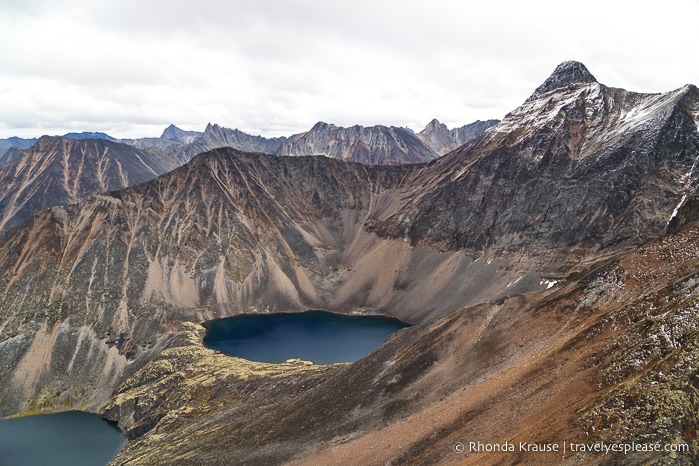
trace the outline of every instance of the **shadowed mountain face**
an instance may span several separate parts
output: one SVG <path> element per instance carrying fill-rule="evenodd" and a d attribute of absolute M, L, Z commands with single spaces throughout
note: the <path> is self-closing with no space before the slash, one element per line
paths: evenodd
<path fill-rule="evenodd" d="M 214 464 L 228 461 L 274 463 L 294 458 L 319 464 L 352 462 L 350 452 L 375 452 L 354 463 L 464 461 L 450 450 L 455 441 L 549 441 L 610 426 L 597 434 L 603 440 L 646 433 L 630 419 L 664 419 L 658 438 L 670 439 L 695 425 L 690 374 L 695 355 L 696 317 L 685 312 L 695 299 L 691 227 L 637 249 L 641 243 L 677 227 L 684 202 L 696 195 L 699 140 L 697 113 L 699 94 L 693 85 L 664 94 L 637 94 L 599 84 L 577 64 L 563 64 L 524 104 L 482 135 L 442 158 L 419 165 L 375 166 L 347 163 L 325 157 L 277 157 L 220 148 L 197 156 L 186 165 L 146 183 L 40 213 L 0 238 L 0 413 L 74 407 L 95 409 L 109 403 L 104 413 L 135 439 L 119 459 L 124 464 L 184 464 L 196 461 Z M 349 366 L 268 366 L 227 358 L 202 348 L 200 321 L 251 311 L 298 311 L 308 309 L 386 313 L 419 325 L 399 333 L 377 352 Z M 679 402 L 645 411 L 639 376 L 660 396 L 676 396 Z M 181 449 L 195 425 L 201 428 L 186 452 Z M 654 378 L 660 363 L 664 374 L 674 374 L 668 379 Z M 643 285 L 649 281 L 659 286 L 650 291 Z"/>
<path fill-rule="evenodd" d="M 52 206 L 75 203 L 101 192 L 118 189 L 149 180 L 178 166 L 160 154 L 144 152 L 126 145 L 104 140 L 86 139 L 78 140 L 44 136 L 31 148 L 0 168 L 0 231 L 22 222 L 35 212 Z"/>

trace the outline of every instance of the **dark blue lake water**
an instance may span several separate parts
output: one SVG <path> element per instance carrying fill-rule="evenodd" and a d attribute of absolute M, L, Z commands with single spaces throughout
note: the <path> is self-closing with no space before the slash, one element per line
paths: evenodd
<path fill-rule="evenodd" d="M 74 411 L 62 413 L 0 420 L 0 466 L 38 466 L 42 465 L 59 466 L 103 466 L 113 459 L 119 451 L 126 443 L 126 439 L 119 429 L 105 421 L 95 414 Z"/>
<path fill-rule="evenodd" d="M 395 319 L 379 316 L 354 316 L 340 315 L 322 311 L 309 311 L 300 313 L 258 314 L 243 315 L 212 321 L 207 324 L 207 333 L 204 340 L 205 346 L 231 356 L 235 356 L 258 362 L 281 363 L 288 359 L 298 358 L 320 364 L 356 361 L 380 346 L 388 335 L 410 325 Z"/>

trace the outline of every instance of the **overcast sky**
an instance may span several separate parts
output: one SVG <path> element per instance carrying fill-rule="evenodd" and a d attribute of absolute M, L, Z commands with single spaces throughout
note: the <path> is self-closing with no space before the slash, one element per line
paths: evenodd
<path fill-rule="evenodd" d="M 696 58 L 699 0 L 682 0 L 621 2 L 612 0 L 576 2 L 546 1 L 450 1 L 314 0 L 302 1 L 66 0 L 0 0 L 0 139 L 12 136 L 30 137 L 74 131 L 104 131 L 116 137 L 158 136 L 170 122 L 184 129 L 202 131 L 208 122 L 266 136 L 287 135 L 308 130 L 317 120 L 344 126 L 384 124 L 421 129 L 434 117 L 452 128 L 480 119 L 500 118 L 523 102 L 562 60 L 581 60 L 602 84 L 644 92 L 665 92 L 689 83 L 699 84 L 699 62 Z"/>

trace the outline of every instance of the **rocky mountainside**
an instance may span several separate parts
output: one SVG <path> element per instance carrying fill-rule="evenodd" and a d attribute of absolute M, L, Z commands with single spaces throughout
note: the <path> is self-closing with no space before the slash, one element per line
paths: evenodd
<path fill-rule="evenodd" d="M 0 167 L 2 167 L 10 162 L 20 159 L 27 151 L 29 149 L 22 149 L 14 146 L 7 149 L 0 149 Z"/>
<path fill-rule="evenodd" d="M 400 331 L 370 356 L 350 365 L 321 366 L 313 373 L 306 366 L 257 366 L 202 348 L 203 327 L 183 326 L 174 347 L 127 380 L 104 414 L 123 421 L 133 412 L 149 413 L 123 425 L 134 439 L 113 464 L 190 464 L 193 456 L 207 464 L 276 464 L 313 465 L 336 464 L 535 464 L 539 465 L 694 464 L 699 456 L 697 437 L 697 365 L 699 361 L 699 274 L 699 228 L 695 226 L 648 243 L 555 289 L 516 296 L 457 311 L 433 322 Z M 570 443 L 592 445 L 608 444 L 685 445 L 688 450 L 675 453 L 570 451 Z M 470 442 L 503 445 L 507 440 L 514 452 L 470 451 Z M 541 445 L 557 446 L 558 452 L 535 450 Z M 273 368 L 277 371 L 263 382 L 260 375 Z M 453 449 L 458 442 L 466 445 L 460 454 Z M 529 452 L 521 450 L 520 443 L 534 445 Z M 140 431 L 152 428 L 151 433 L 140 437 Z"/>
<path fill-rule="evenodd" d="M 397 165 L 409 163 L 418 163 L 432 160 L 437 157 L 433 151 L 411 132 L 403 128 L 387 127 L 379 125 L 370 127 L 355 126 L 346 128 L 319 122 L 310 131 L 292 136 L 281 144 L 275 155 L 284 156 L 323 155 L 341 160 L 376 165 Z"/>
<path fill-rule="evenodd" d="M 418 165 L 378 166 L 349 163 L 326 157 L 280 157 L 221 148 L 199 155 L 183 166 L 144 184 L 40 212 L 0 238 L 0 415 L 75 408 L 99 411 L 117 422 L 132 440 L 114 464 L 262 464 L 296 460 L 303 464 L 500 463 L 561 464 L 560 456 L 463 456 L 452 451 L 455 441 L 505 442 L 603 441 L 677 441 L 692 447 L 681 459 L 697 461 L 696 369 L 697 349 L 695 224 L 691 224 L 697 185 L 699 92 L 693 85 L 663 94 L 638 94 L 601 85 L 580 63 L 568 62 L 559 66 L 525 103 L 481 136 L 443 157 Z M 244 312 L 300 311 L 306 309 L 388 314 L 419 325 L 396 334 L 381 349 L 356 363 L 315 368 L 250 364 L 202 348 L 202 321 Z M 568 462 L 602 463 L 608 456 L 566 456 Z"/>
<path fill-rule="evenodd" d="M 414 244 L 429 244 L 443 248 L 482 251 L 526 250 L 545 259 L 552 246 L 566 250 L 572 262 L 577 260 L 576 250 L 586 253 L 635 244 L 665 232 L 676 208 L 697 191 L 699 144 L 696 121 L 699 92 L 691 85 L 663 94 L 641 94 L 608 87 L 595 81 L 588 72 L 583 81 L 560 66 L 549 79 L 527 101 L 479 138 L 448 155 L 424 170 L 415 172 L 415 178 L 405 185 L 400 207 L 368 220 L 368 230 L 387 237 L 402 237 Z M 422 192 L 409 196 L 410 185 L 424 186 Z"/>
<path fill-rule="evenodd" d="M 72 139 L 44 136 L 26 152 L 18 152 L 17 157 L 0 168 L 0 232 L 20 223 L 39 210 L 53 206 L 75 203 L 102 192 L 122 188 L 151 179 L 178 166 L 158 153 L 142 151 L 129 146 L 102 139 Z"/>
<path fill-rule="evenodd" d="M 467 125 L 458 128 L 448 129 L 446 125 L 434 118 L 424 129 L 416 135 L 437 154 L 441 156 L 463 145 L 469 141 L 479 136 L 489 128 L 497 124 L 500 120 L 495 120 L 477 121 Z"/>
<path fill-rule="evenodd" d="M 125 142 L 141 148 L 151 148 L 159 150 L 167 157 L 181 165 L 192 159 L 195 155 L 218 148 L 229 147 L 242 151 L 274 154 L 278 149 L 280 145 L 287 138 L 265 138 L 261 136 L 253 136 L 236 129 L 229 129 L 216 124 L 208 124 L 203 133 L 193 132 L 185 132 L 172 125 L 168 127 L 160 138 L 144 138 Z"/>
<path fill-rule="evenodd" d="M 203 134 L 201 132 L 193 131 L 186 131 L 179 128 L 171 124 L 165 129 L 160 137 L 160 139 L 171 141 L 177 143 L 183 144 L 187 144 L 192 142 Z"/>
<path fill-rule="evenodd" d="M 253 136 L 236 129 L 228 129 L 215 124 L 208 124 L 200 140 L 195 142 L 195 148 L 194 152 L 199 153 L 216 148 L 227 147 L 231 147 L 238 150 L 249 152 L 258 152 L 270 154 L 275 154 L 286 138 L 282 137 L 278 138 L 265 138 L 261 136 Z"/>
<path fill-rule="evenodd" d="M 16 156 L 16 152 L 8 156 L 6 156 L 7 151 L 13 148 L 16 149 L 27 149 L 36 143 L 39 140 L 35 138 L 30 139 L 26 139 L 17 137 L 12 137 L 4 139 L 0 139 L 0 167 L 12 160 Z"/>
<path fill-rule="evenodd" d="M 407 129 L 377 125 L 369 127 L 356 126 L 345 128 L 321 122 L 316 124 L 311 130 L 288 137 L 267 138 L 248 134 L 237 129 L 229 129 L 216 124 L 209 124 L 203 133 L 185 132 L 171 125 L 160 138 L 147 138 L 122 141 L 140 148 L 155 148 L 164 152 L 169 158 L 184 163 L 196 155 L 217 148 L 228 147 L 247 152 L 257 152 L 282 156 L 296 156 L 321 155 L 346 161 L 378 165 L 395 165 L 430 161 L 476 137 L 495 124 L 498 120 L 479 121 L 463 127 L 450 130 L 434 119 L 424 130 L 416 135 Z"/>

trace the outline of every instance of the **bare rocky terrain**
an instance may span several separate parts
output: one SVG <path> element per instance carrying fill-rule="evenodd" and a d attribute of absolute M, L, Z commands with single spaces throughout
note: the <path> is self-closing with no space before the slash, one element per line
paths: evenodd
<path fill-rule="evenodd" d="M 378 125 L 366 127 L 357 125 L 347 128 L 322 122 L 317 123 L 308 131 L 288 136 L 268 138 L 251 135 L 237 129 L 229 129 L 216 124 L 208 124 L 203 133 L 185 132 L 171 125 L 160 138 L 147 138 L 121 141 L 143 149 L 150 148 L 163 151 L 170 158 L 184 163 L 197 154 L 218 148 L 229 147 L 242 151 L 263 153 L 281 156 L 299 156 L 320 155 L 345 161 L 377 165 L 397 165 L 426 162 L 437 158 L 473 139 L 498 122 L 497 120 L 480 121 L 449 130 L 445 125 L 433 120 L 417 135 L 408 129 Z"/>
<path fill-rule="evenodd" d="M 160 152 L 145 151 L 104 139 L 75 139 L 44 136 L 24 152 L 17 152 L 13 159 L 0 167 L 0 232 L 25 220 L 34 213 L 49 207 L 79 202 L 99 193 L 126 187 L 152 179 L 179 166 L 178 162 L 168 158 Z"/>
<path fill-rule="evenodd" d="M 691 85 L 663 94 L 640 94 L 600 85 L 581 63 L 565 62 L 519 107 L 476 139 L 429 163 L 394 166 L 363 165 L 325 157 L 281 157 L 221 148 L 195 156 L 188 164 L 145 183 L 40 212 L 0 236 L 0 415 L 76 409 L 95 411 L 118 423 L 131 440 L 113 464 L 452 464 L 692 464 L 697 461 L 697 389 L 696 242 L 699 91 Z M 242 313 L 308 310 L 387 314 L 418 325 L 396 333 L 377 351 L 354 363 L 324 366 L 259 364 L 221 355 L 202 347 L 203 321 Z M 454 452 L 456 442 L 664 442 L 688 445 L 683 453 L 626 455 Z"/>

